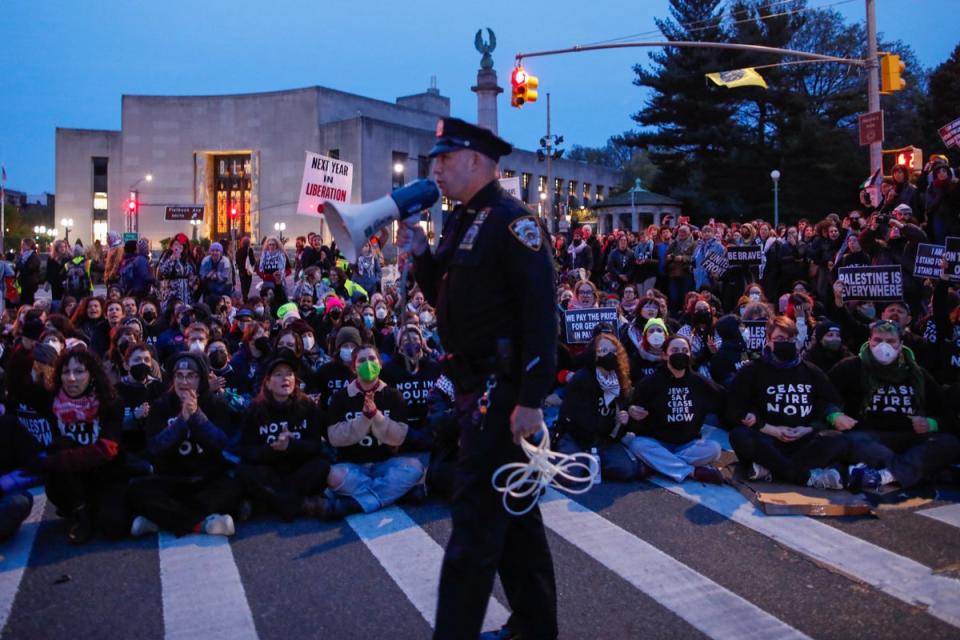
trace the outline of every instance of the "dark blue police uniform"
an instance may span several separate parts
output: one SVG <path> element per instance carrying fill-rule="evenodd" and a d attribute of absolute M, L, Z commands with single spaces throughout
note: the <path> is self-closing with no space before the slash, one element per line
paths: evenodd
<path fill-rule="evenodd" d="M 512 612 L 508 628 L 525 638 L 555 638 L 557 634 L 555 577 L 539 508 L 519 517 L 508 514 L 491 485 L 491 475 L 501 464 L 526 460 L 520 448 L 512 442 L 509 417 L 517 404 L 538 409 L 550 390 L 555 370 L 558 328 L 554 302 L 554 270 L 548 234 L 523 203 L 508 195 L 494 179 L 468 202 L 457 207 L 445 225 L 437 251 L 415 258 L 416 278 L 427 299 L 437 308 L 440 338 L 449 356 L 447 371 L 455 385 L 458 420 L 461 434 L 452 510 L 453 531 L 444 556 L 434 638 L 477 638 L 498 571 Z M 437 125 L 437 143 L 430 155 L 470 148 L 496 159 L 513 149 L 488 130 L 448 117 Z M 482 398 L 486 413 L 479 410 Z"/>

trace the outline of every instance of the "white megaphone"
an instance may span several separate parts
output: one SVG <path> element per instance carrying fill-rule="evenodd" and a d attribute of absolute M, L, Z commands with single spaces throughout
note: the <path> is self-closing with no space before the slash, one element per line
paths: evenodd
<path fill-rule="evenodd" d="M 431 207 L 440 197 L 439 189 L 432 180 L 422 179 L 410 183 L 375 201 L 358 205 L 354 205 L 325 201 L 323 213 L 338 248 L 349 263 L 356 262 L 360 248 L 382 228 L 393 221 L 418 216 L 423 210 Z"/>

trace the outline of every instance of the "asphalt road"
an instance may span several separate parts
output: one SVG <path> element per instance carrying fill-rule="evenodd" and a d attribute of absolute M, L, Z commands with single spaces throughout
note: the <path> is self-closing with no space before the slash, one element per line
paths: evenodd
<path fill-rule="evenodd" d="M 542 505 L 557 573 L 562 638 L 787 637 L 844 638 L 957 638 L 960 633 L 960 506 L 934 501 L 917 509 L 886 512 L 877 517 L 823 519 L 763 516 L 731 488 L 666 483 L 602 484 L 575 501 L 558 494 Z M 27 524 L 16 539 L 0 548 L 0 617 L 3 638 L 115 637 L 120 638 L 426 638 L 431 633 L 439 560 L 451 529 L 446 504 L 431 502 L 413 507 L 404 506 L 334 524 L 303 520 L 288 524 L 260 518 L 241 524 L 235 538 L 153 536 L 116 543 L 97 541 L 80 549 L 65 542 L 65 526 L 48 505 L 38 523 Z M 494 593 L 488 627 L 501 623 L 508 604 L 499 585 Z"/>

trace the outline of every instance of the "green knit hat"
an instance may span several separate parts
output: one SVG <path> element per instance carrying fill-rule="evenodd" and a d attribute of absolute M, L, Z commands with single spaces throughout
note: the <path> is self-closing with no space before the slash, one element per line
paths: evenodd
<path fill-rule="evenodd" d="M 659 318 L 654 318 L 647 320 L 645 325 L 643 333 L 645 334 L 653 327 L 658 327 L 662 330 L 665 335 L 669 335 L 669 331 L 663 319 Z"/>

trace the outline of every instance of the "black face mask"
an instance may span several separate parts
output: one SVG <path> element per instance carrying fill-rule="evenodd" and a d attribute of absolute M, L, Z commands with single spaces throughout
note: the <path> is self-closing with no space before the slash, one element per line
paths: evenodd
<path fill-rule="evenodd" d="M 421 345 L 414 342 L 410 342 L 403 345 L 403 351 L 408 357 L 413 358 L 417 357 L 421 355 Z"/>
<path fill-rule="evenodd" d="M 791 340 L 787 341 L 774 342 L 772 351 L 775 357 L 782 362 L 789 362 L 793 360 L 797 357 L 797 344 Z"/>
<path fill-rule="evenodd" d="M 694 321 L 698 324 L 706 324 L 710 322 L 712 316 L 710 312 L 705 310 L 697 310 L 694 314 Z"/>
<path fill-rule="evenodd" d="M 144 321 L 148 323 L 152 323 L 157 317 L 155 312 L 151 311 L 144 311 L 142 315 Z"/>
<path fill-rule="evenodd" d="M 596 358 L 596 365 L 599 367 L 609 371 L 615 370 L 617 365 L 617 357 L 615 352 L 611 352 L 603 355 Z"/>
<path fill-rule="evenodd" d="M 208 357 L 212 367 L 215 369 L 223 369 L 226 365 L 228 361 L 228 356 L 226 352 L 218 349 L 218 350 L 209 353 Z"/>
<path fill-rule="evenodd" d="M 144 382 L 147 378 L 151 370 L 150 364 L 140 363 L 130 367 L 130 374 L 132 378 L 138 382 Z"/>
<path fill-rule="evenodd" d="M 180 325 L 183 330 L 187 329 L 193 322 L 193 318 L 188 316 L 183 316 L 180 321 Z"/>
<path fill-rule="evenodd" d="M 259 337 L 254 340 L 253 345 L 259 352 L 264 353 L 268 352 L 270 347 L 269 339 L 265 337 Z"/>
<path fill-rule="evenodd" d="M 690 362 L 690 358 L 689 354 L 683 353 L 674 353 L 669 355 L 668 360 L 670 366 L 676 370 L 683 371 L 688 369 Z"/>

